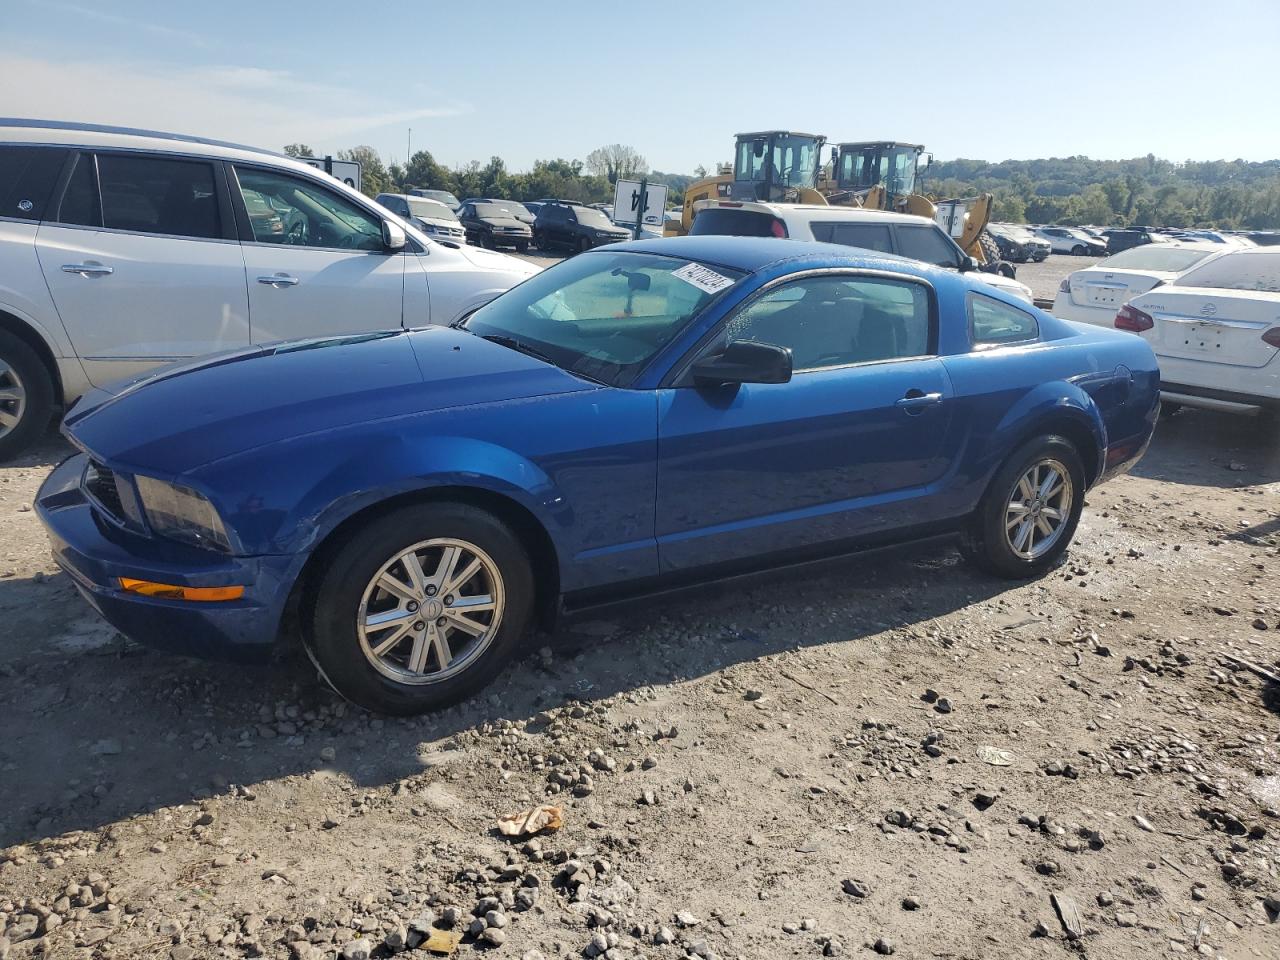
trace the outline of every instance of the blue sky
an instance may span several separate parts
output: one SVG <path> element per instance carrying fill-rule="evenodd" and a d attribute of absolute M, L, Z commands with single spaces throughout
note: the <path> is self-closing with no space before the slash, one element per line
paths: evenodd
<path fill-rule="evenodd" d="M 1055 2 L 1020 0 L 795 3 L 787 0 L 615 3 L 604 0 L 444 3 L 223 0 L 213 4 L 163 0 L 0 0 L 0 115 L 74 119 L 150 127 L 235 140 L 273 148 L 301 139 L 322 153 L 367 142 L 389 159 L 403 159 L 410 126 L 414 143 L 449 165 L 500 155 L 516 170 L 541 157 L 583 158 L 595 146 L 618 141 L 635 145 L 655 169 L 678 173 L 729 159 L 735 132 L 780 127 L 825 134 L 832 140 L 898 139 L 925 143 L 938 158 L 1127 157 L 1151 152 L 1171 159 L 1280 158 L 1279 0 Z"/>

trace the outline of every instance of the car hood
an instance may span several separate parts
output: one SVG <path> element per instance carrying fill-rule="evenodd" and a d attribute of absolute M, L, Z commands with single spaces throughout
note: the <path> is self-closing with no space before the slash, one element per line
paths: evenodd
<path fill-rule="evenodd" d="M 462 331 L 441 327 L 275 344 L 166 367 L 143 377 L 89 392 L 71 408 L 62 427 L 72 441 L 114 468 L 174 479 L 208 463 L 268 444 L 355 424 L 458 407 L 595 389 L 595 385 L 544 362 Z"/>
<path fill-rule="evenodd" d="M 542 271 L 544 267 L 512 255 L 471 245 L 449 247 L 450 254 L 460 257 L 472 266 L 487 270 L 501 271 L 517 275 L 526 279 Z"/>
<path fill-rule="evenodd" d="M 483 217 L 478 220 L 488 226 L 499 227 L 527 227 L 528 225 L 513 217 Z"/>

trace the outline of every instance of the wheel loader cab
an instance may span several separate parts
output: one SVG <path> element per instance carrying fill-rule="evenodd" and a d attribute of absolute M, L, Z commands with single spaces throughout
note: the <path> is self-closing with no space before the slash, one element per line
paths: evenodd
<path fill-rule="evenodd" d="M 730 189 L 730 198 L 740 200 L 783 201 L 795 196 L 798 191 L 815 189 L 825 136 L 783 131 L 737 134 L 733 179 Z"/>
<path fill-rule="evenodd" d="M 836 147 L 833 163 L 837 189 L 861 194 L 878 186 L 884 187 L 891 199 L 915 194 L 918 165 L 923 152 L 923 146 L 893 142 L 842 143 Z"/>

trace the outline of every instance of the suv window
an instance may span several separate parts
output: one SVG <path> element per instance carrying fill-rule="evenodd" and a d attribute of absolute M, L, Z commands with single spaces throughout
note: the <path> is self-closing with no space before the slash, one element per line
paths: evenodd
<path fill-rule="evenodd" d="M 236 167 L 236 174 L 242 190 L 255 192 L 267 201 L 275 218 L 250 215 L 249 221 L 256 242 L 288 244 L 309 247 L 371 251 L 383 251 L 382 225 L 380 220 L 344 198 L 306 180 L 278 172 L 252 168 Z"/>
<path fill-rule="evenodd" d="M 218 238 L 222 236 L 213 167 L 210 163 L 148 156 L 103 153 L 97 156 L 98 176 L 104 228 L 196 238 Z"/>
<path fill-rule="evenodd" d="M 743 338 L 790 348 L 796 371 L 927 355 L 931 350 L 929 293 L 923 285 L 893 280 L 828 276 L 809 278 L 782 285 L 754 301 L 727 322 L 724 335 L 725 342 Z"/>
<path fill-rule="evenodd" d="M 976 344 L 991 344 L 1010 343 L 1035 339 L 1038 335 L 1038 323 L 1035 317 L 1022 310 L 978 294 L 970 294 L 968 301 L 969 315 L 972 341 Z"/>
<path fill-rule="evenodd" d="M 61 198 L 56 215 L 58 222 L 68 224 L 101 227 L 101 209 L 99 203 L 95 157 L 91 154 L 83 153 L 77 157 L 74 169 Z"/>
<path fill-rule="evenodd" d="M 884 224 L 834 222 L 811 223 L 812 232 L 815 240 L 886 253 L 893 253 L 889 226 Z"/>
<path fill-rule="evenodd" d="M 68 151 L 64 148 L 23 146 L 0 146 L 0 216 L 31 220 L 44 220 L 47 205 L 57 179 L 61 172 Z"/>
<path fill-rule="evenodd" d="M 711 207 L 696 212 L 689 235 L 711 235 L 757 237 L 788 237 L 788 232 L 782 220 L 768 213 L 757 211 Z"/>
<path fill-rule="evenodd" d="M 900 225 L 896 228 L 900 255 L 942 267 L 957 268 L 959 263 L 956 245 L 936 226 L 904 226 Z"/>

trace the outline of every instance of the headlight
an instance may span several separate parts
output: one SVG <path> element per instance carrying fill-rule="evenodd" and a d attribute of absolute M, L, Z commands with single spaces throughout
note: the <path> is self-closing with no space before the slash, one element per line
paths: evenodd
<path fill-rule="evenodd" d="M 222 520 L 208 499 L 193 489 L 138 474 L 135 478 L 144 514 L 152 530 L 160 535 L 201 547 L 230 552 L 230 543 Z"/>

